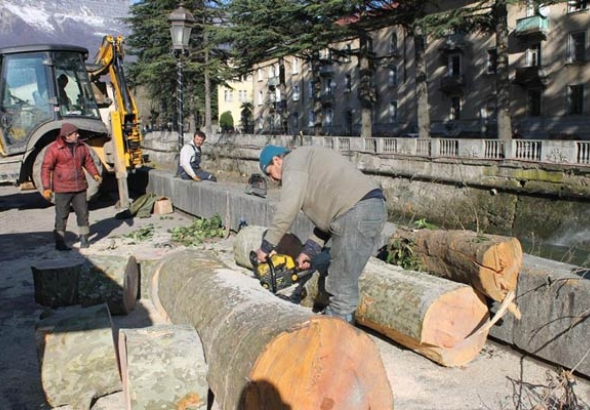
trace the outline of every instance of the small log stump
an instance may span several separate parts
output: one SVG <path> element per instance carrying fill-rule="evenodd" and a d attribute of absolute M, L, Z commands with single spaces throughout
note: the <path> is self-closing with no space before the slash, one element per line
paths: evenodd
<path fill-rule="evenodd" d="M 393 408 L 392 392 L 377 347 L 365 333 L 336 318 L 313 315 L 309 310 L 278 298 L 262 288 L 256 281 L 226 267 L 222 262 L 197 251 L 186 250 L 165 256 L 156 269 L 152 291 L 156 306 L 164 311 L 175 324 L 193 324 L 201 338 L 209 366 L 208 383 L 222 409 L 275 410 L 279 409 L 302 410 L 335 409 L 348 410 Z"/>
<path fill-rule="evenodd" d="M 253 267 L 249 259 L 249 255 L 252 250 L 256 250 L 260 245 L 263 238 L 267 231 L 266 227 L 251 225 L 253 226 L 247 226 L 241 229 L 236 236 L 233 243 L 233 248 L 235 260 L 238 265 L 251 270 Z M 289 255 L 295 259 L 301 252 L 303 246 L 301 241 L 295 234 L 287 233 L 283 237 L 277 246 L 277 253 Z"/>
<path fill-rule="evenodd" d="M 53 308 L 73 305 L 78 304 L 78 291 L 79 279 L 82 263 L 79 261 L 60 260 L 62 261 L 43 261 L 41 265 L 33 265 L 31 268 L 33 274 L 35 301 L 40 305 Z"/>
<path fill-rule="evenodd" d="M 119 333 L 119 352 L 125 404 L 127 410 L 198 409 L 207 409 L 208 387 L 206 380 L 207 370 L 202 345 L 194 327 L 187 325 L 161 325 L 138 329 L 121 329 Z"/>
<path fill-rule="evenodd" d="M 41 382 L 47 402 L 53 407 L 64 405 L 71 405 L 76 409 L 90 409 L 92 400 L 122 390 L 113 337 L 111 318 L 106 304 L 84 308 L 74 306 L 45 312 L 47 316 L 40 319 L 36 326 L 35 333 L 41 378 Z"/>

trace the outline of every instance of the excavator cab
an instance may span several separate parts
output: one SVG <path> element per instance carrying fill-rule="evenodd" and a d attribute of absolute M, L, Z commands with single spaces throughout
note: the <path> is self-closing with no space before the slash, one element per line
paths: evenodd
<path fill-rule="evenodd" d="M 107 131 L 101 119 L 97 104 L 89 81 L 84 62 L 88 53 L 85 48 L 61 45 L 44 45 L 32 46 L 28 45 L 0 49 L 0 146 L 2 155 L 11 155 L 23 153 L 31 148 L 29 143 L 36 142 L 35 133 L 40 127 L 53 121 L 70 121 L 82 125 L 86 124 L 95 131 L 102 131 L 106 135 Z"/>

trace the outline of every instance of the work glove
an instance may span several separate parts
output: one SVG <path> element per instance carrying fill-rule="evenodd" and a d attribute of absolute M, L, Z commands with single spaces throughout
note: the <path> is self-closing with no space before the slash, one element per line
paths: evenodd
<path fill-rule="evenodd" d="M 93 178 L 96 179 L 94 180 L 98 182 L 98 184 L 101 184 L 102 180 L 101 176 L 97 174 L 98 175 L 94 175 Z"/>
<path fill-rule="evenodd" d="M 45 189 L 42 194 L 44 198 L 48 201 L 51 201 L 52 193 L 53 192 L 49 189 Z"/>
<path fill-rule="evenodd" d="M 195 176 L 192 177 L 193 180 L 197 182 L 200 182 L 201 180 L 199 177 L 195 175 Z"/>

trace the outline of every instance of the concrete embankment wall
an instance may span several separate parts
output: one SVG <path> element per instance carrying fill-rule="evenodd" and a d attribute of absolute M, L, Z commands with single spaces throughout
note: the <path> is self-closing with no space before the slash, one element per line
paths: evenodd
<path fill-rule="evenodd" d="M 504 342 L 515 346 L 530 354 L 567 368 L 574 368 L 583 375 L 590 377 L 590 355 L 586 354 L 590 347 L 588 336 L 590 329 L 590 281 L 584 277 L 585 272 L 574 266 L 526 255 L 519 279 L 517 291 L 517 302 L 522 312 L 522 321 L 516 321 L 508 315 L 490 331 L 490 336 Z M 151 170 L 136 174 L 136 179 L 143 179 L 146 191 L 171 198 L 175 208 L 199 217 L 210 218 L 216 214 L 220 215 L 225 225 L 236 231 L 242 220 L 253 225 L 269 226 L 278 198 L 277 191 L 271 191 L 268 198 L 264 199 L 245 194 L 243 184 L 234 184 L 184 181 L 167 172 Z M 300 213 L 291 230 L 304 240 L 311 231 L 312 225 L 304 215 Z M 389 223 L 383 237 L 384 243 L 395 229 L 395 225 Z"/>
<path fill-rule="evenodd" d="M 531 242 L 590 249 L 590 167 L 559 164 L 487 160 L 472 157 L 452 158 L 432 158 L 399 154 L 377 154 L 351 148 L 339 151 L 366 173 L 371 175 L 380 182 L 386 193 L 391 221 L 423 219 L 446 229 L 470 229 L 482 232 L 515 236 Z M 207 156 L 205 168 L 212 171 L 233 170 L 248 175 L 253 172 L 259 172 L 257 161 L 260 149 L 267 143 L 294 147 L 310 143 L 325 143 L 320 138 L 312 140 L 289 136 L 241 135 L 213 135 L 208 138 L 204 151 Z M 172 157 L 177 145 L 177 134 L 153 134 L 147 136 L 144 142 L 145 149 L 158 162 Z M 190 135 L 185 135 L 185 140 L 190 139 Z"/>

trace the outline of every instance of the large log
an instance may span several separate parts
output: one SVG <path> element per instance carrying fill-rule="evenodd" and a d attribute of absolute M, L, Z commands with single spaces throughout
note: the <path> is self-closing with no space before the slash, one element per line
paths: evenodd
<path fill-rule="evenodd" d="M 139 279 L 137 260 L 132 256 L 104 255 L 86 255 L 84 259 L 69 261 L 42 261 L 31 267 L 33 273 L 36 302 L 44 306 L 53 307 L 59 307 L 75 305 L 90 306 L 107 302 L 111 313 L 115 315 L 121 315 L 129 313 L 134 308 L 138 293 Z"/>
<path fill-rule="evenodd" d="M 432 274 L 470 285 L 492 299 L 501 303 L 509 292 L 515 290 L 522 262 L 523 254 L 521 245 L 517 238 L 494 235 L 483 235 L 472 231 L 456 230 L 397 230 L 390 240 L 389 248 L 403 252 L 403 247 L 409 247 L 413 256 L 417 260 L 418 269 Z"/>
<path fill-rule="evenodd" d="M 89 409 L 94 399 L 122 390 L 113 337 L 111 318 L 106 304 L 85 308 L 74 306 L 57 310 L 47 311 L 37 324 L 35 332 L 42 386 L 47 402 L 53 407 L 70 404 L 76 410 Z"/>
<path fill-rule="evenodd" d="M 229 269 L 220 261 L 199 252 L 186 250 L 169 255 L 162 260 L 155 272 L 152 287 L 152 296 L 156 306 L 176 324 L 190 324 L 195 327 L 201 338 L 209 367 L 208 383 L 222 409 L 261 410 L 302 410 L 337 409 L 346 410 L 393 409 L 393 399 L 391 389 L 377 347 L 365 333 L 336 318 L 313 315 L 309 310 L 282 300 L 260 287 L 257 281 Z"/>
<path fill-rule="evenodd" d="M 137 329 L 121 329 L 119 333 L 119 349 L 125 406 L 127 410 L 148 410 L 181 409 L 206 410 L 208 403 L 208 386 L 206 380 L 207 368 L 201 342 L 194 328 L 188 325 L 160 325 Z"/>
<path fill-rule="evenodd" d="M 387 264 L 371 257 L 360 278 L 361 302 L 355 316 L 358 323 L 369 327 L 428 358 L 444 366 L 459 366 L 467 364 L 476 357 L 484 346 L 488 333 L 487 329 L 479 330 L 488 321 L 488 311 L 486 303 L 471 287 L 423 273 L 404 270 L 398 267 Z M 319 276 L 315 274 L 306 284 L 302 305 L 313 307 L 322 296 L 319 290 Z M 253 230 L 246 235 L 238 234 L 235 239 L 234 247 L 248 248 L 261 239 L 255 235 Z M 235 254 L 237 264 L 243 266 L 247 263 L 241 254 Z M 259 227 L 258 233 L 263 232 L 264 228 Z"/>

